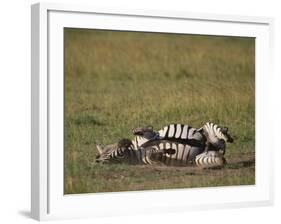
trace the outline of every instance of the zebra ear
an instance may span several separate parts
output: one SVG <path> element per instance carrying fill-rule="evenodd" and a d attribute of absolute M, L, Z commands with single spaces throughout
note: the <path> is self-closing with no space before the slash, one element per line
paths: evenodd
<path fill-rule="evenodd" d="M 100 145 L 96 145 L 96 147 L 98 151 L 99 155 L 101 155 L 103 151 L 102 150 L 102 146 Z"/>
<path fill-rule="evenodd" d="M 203 132 L 203 127 L 200 127 L 202 128 L 197 129 L 198 132 Z"/>

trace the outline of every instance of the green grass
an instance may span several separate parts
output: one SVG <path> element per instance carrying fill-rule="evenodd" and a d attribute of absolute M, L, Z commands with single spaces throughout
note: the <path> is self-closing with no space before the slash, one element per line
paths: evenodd
<path fill-rule="evenodd" d="M 130 32 L 118 32 L 72 29 L 65 29 L 65 189 L 65 193 L 80 193 L 137 190 L 194 187 L 219 186 L 251 184 L 255 184 L 255 168 L 254 164 L 255 142 L 255 43 L 253 38 L 224 37 L 189 35 L 161 34 Z M 212 121 L 229 127 L 231 134 L 237 136 L 236 143 L 227 146 L 226 158 L 230 164 L 223 170 L 201 170 L 191 167 L 186 168 L 137 166 L 120 164 L 110 165 L 95 164 L 96 144 L 109 144 L 117 142 L 121 138 L 132 138 L 131 128 L 147 125 L 152 125 L 157 130 L 170 123 L 184 123 L 196 127 L 201 127 L 206 121 Z"/>

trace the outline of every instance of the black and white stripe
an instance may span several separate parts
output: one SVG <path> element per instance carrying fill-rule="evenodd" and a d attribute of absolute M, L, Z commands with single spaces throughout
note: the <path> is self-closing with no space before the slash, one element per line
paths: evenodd
<path fill-rule="evenodd" d="M 162 139 L 188 139 L 189 133 L 192 133 L 196 131 L 196 129 L 191 127 L 187 125 L 181 124 L 171 124 L 167 126 L 166 126 L 162 129 L 158 131 L 159 133 L 159 138 Z"/>
<path fill-rule="evenodd" d="M 204 135 L 197 129 L 185 124 L 171 124 L 166 126 L 162 129 L 158 131 L 159 135 L 159 139 L 172 141 L 175 142 L 200 147 L 204 147 L 204 146 L 206 139 Z"/>

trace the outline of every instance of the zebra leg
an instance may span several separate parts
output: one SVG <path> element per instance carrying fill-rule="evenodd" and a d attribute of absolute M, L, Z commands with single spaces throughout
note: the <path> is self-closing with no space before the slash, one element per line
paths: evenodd
<path fill-rule="evenodd" d="M 219 153 L 216 151 L 207 151 L 209 152 L 204 152 L 196 156 L 195 160 L 195 164 L 199 167 L 204 169 L 205 168 L 219 168 L 223 167 L 226 163 L 226 161 L 224 157 Z"/>

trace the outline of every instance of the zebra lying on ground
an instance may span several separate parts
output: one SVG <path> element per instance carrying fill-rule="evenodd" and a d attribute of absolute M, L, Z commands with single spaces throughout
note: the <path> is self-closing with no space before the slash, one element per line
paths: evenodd
<path fill-rule="evenodd" d="M 97 162 L 113 161 L 133 163 L 134 164 L 144 164 L 163 163 L 167 165 L 185 165 L 195 164 L 202 168 L 223 166 L 225 162 L 224 155 L 226 146 L 226 142 L 233 142 L 232 138 L 228 133 L 228 129 L 219 127 L 218 125 L 208 122 L 202 128 L 198 129 L 193 128 L 187 125 L 179 124 L 171 124 L 156 132 L 154 131 L 152 127 L 134 129 L 132 133 L 136 136 L 132 141 L 125 139 L 116 144 L 105 146 L 103 150 L 101 146 L 96 146 L 99 150 L 99 154 L 96 159 Z"/>

